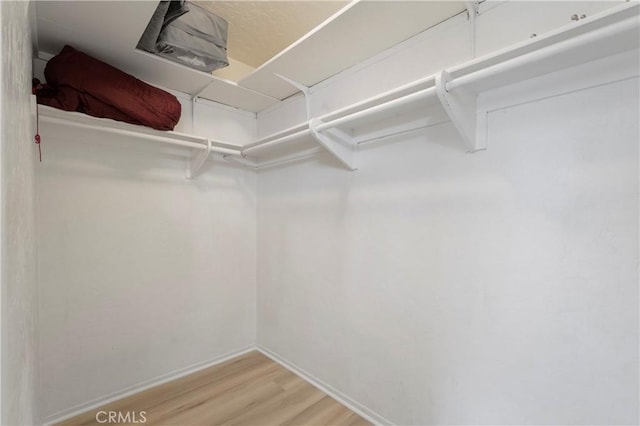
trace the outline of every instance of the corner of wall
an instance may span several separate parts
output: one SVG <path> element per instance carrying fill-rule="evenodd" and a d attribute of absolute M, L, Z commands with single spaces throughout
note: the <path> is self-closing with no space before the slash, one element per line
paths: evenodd
<path fill-rule="evenodd" d="M 35 146 L 32 142 L 31 90 L 33 38 L 32 28 L 33 2 L 17 2 L 0 2 L 0 18 L 2 30 L 2 50 L 4 59 L 0 67 L 2 75 L 1 103 L 12 108 L 2 108 L 1 144 L 2 152 L 0 171 L 2 184 L 1 193 L 2 230 L 1 249 L 1 314 L 2 318 L 1 345 L 1 424 L 35 424 L 38 420 L 36 405 L 37 381 L 36 351 L 37 339 L 37 316 L 36 191 Z"/>

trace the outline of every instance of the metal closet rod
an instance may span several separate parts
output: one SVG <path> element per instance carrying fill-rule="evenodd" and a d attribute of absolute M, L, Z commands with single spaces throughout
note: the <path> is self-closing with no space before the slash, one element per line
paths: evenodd
<path fill-rule="evenodd" d="M 430 87 L 411 94 L 403 96 L 363 110 L 355 112 L 328 122 L 319 124 L 316 128 L 316 131 L 321 131 L 350 123 L 370 115 L 406 105 L 432 96 L 436 96 L 436 91 L 435 87 Z M 256 145 L 250 146 L 242 150 L 243 155 L 260 149 L 277 145 L 306 136 L 311 134 L 308 123 L 306 123 L 307 128 L 291 134 Z"/>
<path fill-rule="evenodd" d="M 390 100 L 398 99 L 395 96 L 399 93 L 407 91 L 415 93 L 418 88 L 422 86 L 430 87 L 435 85 L 435 74 L 432 74 L 406 84 L 387 91 L 361 101 L 355 103 L 318 117 L 319 120 L 324 121 L 332 121 L 335 117 L 339 118 L 345 115 L 361 111 L 370 107 L 370 103 L 376 106 L 388 101 L 380 102 L 388 97 L 394 97 Z"/>
<path fill-rule="evenodd" d="M 246 148 L 242 150 L 242 154 L 244 155 L 250 152 L 267 147 L 268 147 L 288 142 L 288 141 L 297 139 L 311 133 L 308 127 L 302 130 L 282 137 L 264 142 L 258 145 L 254 145 Z"/>
<path fill-rule="evenodd" d="M 79 123 L 60 118 L 41 115 L 40 120 L 47 122 L 80 128 L 93 130 L 97 130 L 108 133 L 132 137 L 175 145 L 197 149 L 207 150 L 206 138 L 202 139 L 205 144 L 195 142 L 183 141 L 163 136 L 137 132 L 129 130 Z M 215 146 L 211 146 L 211 151 L 229 155 L 241 155 L 241 151 Z"/>
<path fill-rule="evenodd" d="M 357 114 L 368 109 L 359 109 L 369 104 L 374 103 L 380 100 L 398 93 L 416 88 L 425 84 L 429 84 L 433 85 L 435 81 L 435 75 L 430 75 L 388 91 L 382 93 L 375 96 L 331 112 L 319 117 L 319 120 L 323 121 L 333 116 L 339 116 L 350 111 L 355 109 Z M 286 129 L 273 133 L 254 142 L 243 149 L 243 154 L 263 147 L 272 146 L 272 142 L 278 144 L 290 140 L 289 136 L 302 137 L 310 130 L 308 121 L 290 127 Z M 300 129 L 302 129 L 294 133 L 290 132 Z M 378 106 L 383 104 L 373 105 Z M 398 98 L 392 100 L 397 100 Z"/>
<path fill-rule="evenodd" d="M 370 115 L 386 111 L 387 110 L 400 107 L 421 100 L 437 95 L 435 87 L 430 87 L 411 94 L 395 99 L 383 103 L 357 112 L 352 113 L 342 117 L 320 124 L 316 127 L 316 131 L 321 131 L 350 123 Z M 318 119 L 322 122 L 322 117 Z"/>
<path fill-rule="evenodd" d="M 246 146 L 246 150 L 262 144 L 282 137 L 297 131 L 303 130 L 308 128 L 308 122 L 304 122 L 279 131 L 271 134 L 265 137 L 258 139 L 254 142 Z"/>

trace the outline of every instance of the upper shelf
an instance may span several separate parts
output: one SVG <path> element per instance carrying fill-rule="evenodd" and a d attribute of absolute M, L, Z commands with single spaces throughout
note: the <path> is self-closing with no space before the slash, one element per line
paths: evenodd
<path fill-rule="evenodd" d="M 151 84 L 192 95 L 197 95 L 206 88 L 207 99 L 253 112 L 257 112 L 277 103 L 279 100 L 216 77 L 207 73 L 198 71 L 136 49 L 136 45 L 156 7 L 157 1 L 129 1 L 125 2 L 107 1 L 82 1 L 78 2 L 66 1 L 36 1 L 38 51 L 50 54 L 57 54 L 65 44 L 71 45 Z"/>
<path fill-rule="evenodd" d="M 69 44 L 152 84 L 253 112 L 258 112 L 297 92 L 297 88 L 287 83 L 275 74 L 279 74 L 304 85 L 311 86 L 432 26 L 464 10 L 465 6 L 462 1 L 436 2 L 388 2 L 354 1 L 237 84 L 134 49 L 157 5 L 156 1 L 98 2 L 36 1 L 37 49 L 45 55 L 58 53 L 65 44 Z"/>
<path fill-rule="evenodd" d="M 312 86 L 447 19 L 467 9 L 463 1 L 397 1 L 393 2 L 361 1 L 351 3 L 293 44 L 261 66 L 248 76 L 240 81 L 240 85 L 279 99 L 283 99 L 297 92 L 297 88 L 284 82 L 278 74 L 307 87 Z"/>
<path fill-rule="evenodd" d="M 536 77 L 627 51 L 638 50 L 640 43 L 640 3 L 628 3 L 528 41 L 436 73 L 405 85 L 278 132 L 241 147 L 205 138 L 173 132 L 165 132 L 53 109 L 41 106 L 41 113 L 46 119 L 78 127 L 96 128 L 120 134 L 125 134 L 190 147 L 207 153 L 193 156 L 191 170 L 198 171 L 210 151 L 216 151 L 251 167 L 272 165 L 274 157 L 288 159 L 286 147 L 293 147 L 307 156 L 310 149 L 321 147 L 331 153 L 350 171 L 356 168 L 356 148 L 358 143 L 370 137 L 381 137 L 432 123 L 451 120 L 470 152 L 485 149 L 486 122 L 478 120 L 478 95 L 483 91 Z M 399 117 L 410 118 L 399 124 L 395 119 Z M 364 128 L 370 134 L 362 136 L 358 131 Z"/>

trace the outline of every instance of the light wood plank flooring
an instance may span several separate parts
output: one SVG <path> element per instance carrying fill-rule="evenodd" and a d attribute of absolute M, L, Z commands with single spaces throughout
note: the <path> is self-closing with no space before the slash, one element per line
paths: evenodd
<path fill-rule="evenodd" d="M 120 412 L 123 416 L 136 414 L 136 418 L 130 417 L 131 423 L 119 422 L 119 424 L 141 424 L 140 412 L 145 411 L 146 425 L 249 425 L 256 426 L 279 425 L 369 425 L 365 420 L 302 379 L 258 352 L 251 352 L 223 363 L 161 385 L 85 413 L 64 422 L 59 425 L 90 425 L 105 424 L 110 411 Z M 98 423 L 96 416 L 100 411 L 105 412 L 100 414 Z"/>

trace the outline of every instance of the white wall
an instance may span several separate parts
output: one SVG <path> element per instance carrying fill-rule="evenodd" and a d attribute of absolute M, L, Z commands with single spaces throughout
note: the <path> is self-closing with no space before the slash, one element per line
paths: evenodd
<path fill-rule="evenodd" d="M 560 1 L 556 0 L 543 3 L 539 1 L 514 1 L 488 0 L 479 5 L 480 16 L 478 20 L 478 42 L 476 46 L 476 55 L 480 56 L 507 46 L 515 41 L 524 41 L 530 38 L 533 34 L 540 35 L 564 25 L 572 25 L 576 22 L 571 19 L 573 15 L 589 17 L 604 10 L 624 4 L 625 0 L 593 1 Z"/>
<path fill-rule="evenodd" d="M 490 114 L 489 151 L 468 156 L 450 123 L 361 148 L 359 171 L 352 173 L 342 170 L 329 156 L 259 173 L 259 240 L 258 342 L 396 424 L 635 424 L 638 420 L 638 83 L 635 79 L 506 109 Z"/>
<path fill-rule="evenodd" d="M 144 143 L 75 131 L 42 131 L 44 161 L 38 168 L 38 214 L 40 361 L 40 402 L 43 416 L 50 419 L 173 372 L 255 344 L 257 319 L 259 344 L 301 367 L 377 415 L 399 424 L 560 423 L 621 423 L 638 421 L 638 269 L 638 122 L 638 79 L 625 80 L 491 110 L 489 151 L 469 156 L 449 122 L 360 147 L 360 171 L 347 173 L 328 155 L 254 174 L 216 159 L 208 163 L 204 174 L 194 181 L 184 181 L 185 158 L 179 152 Z M 312 114 L 317 115 L 437 71 L 471 57 L 468 22 L 462 15 L 313 88 Z M 180 129 L 225 139 L 247 141 L 302 121 L 304 101 L 300 96 L 259 115 L 257 129 L 252 116 L 198 103 L 195 127 L 183 119 Z M 501 6 L 493 6 L 479 22 L 479 48 L 483 53 L 528 36 L 529 29 L 545 23 L 549 13 L 541 13 L 521 27 L 500 14 Z M 566 13 L 567 4 L 548 3 L 543 7 Z M 198 119 L 213 113 L 209 123 Z"/>
<path fill-rule="evenodd" d="M 44 420 L 55 420 L 188 368 L 203 364 L 255 344 L 256 300 L 256 173 L 232 166 L 216 154 L 196 180 L 185 181 L 186 150 L 171 150 L 135 139 L 119 141 L 105 135 L 44 125 L 42 130 L 44 163 L 40 166 L 38 199 L 42 209 L 39 217 L 40 281 L 40 404 Z M 182 104 L 182 116 L 175 130 L 244 145 L 257 138 L 256 114 L 198 99 L 194 106 L 189 96 L 170 90 Z M 42 80 L 46 61 L 34 59 L 34 75 Z"/>
<path fill-rule="evenodd" d="M 246 145 L 254 141 L 257 136 L 257 129 L 256 114 L 220 104 L 203 99 L 198 99 L 195 105 L 194 125 L 193 134 L 205 136 L 217 141 L 226 143 L 230 145 Z"/>
<path fill-rule="evenodd" d="M 637 55 L 572 70 L 497 92 L 515 97 L 489 112 L 489 150 L 468 155 L 450 122 L 359 146 L 357 172 L 347 172 L 329 155 L 260 171 L 258 178 L 258 343 L 343 394 L 376 418 L 399 424 L 637 424 L 639 420 L 638 395 L 638 215 L 639 73 Z M 320 114 L 419 77 L 409 75 L 432 64 L 419 52 L 436 50 L 424 33 L 406 47 L 328 80 L 313 91 L 312 110 Z M 268 118 L 290 125 L 288 112 L 279 117 L 273 108 Z M 453 42 L 451 56 L 465 56 L 464 42 L 457 51 Z M 620 62 L 631 66 L 624 74 L 615 68 Z M 537 91 L 551 80 L 556 86 Z M 480 47 L 492 41 L 480 38 Z"/>
<path fill-rule="evenodd" d="M 265 137 L 289 127 L 295 126 L 308 120 L 306 108 L 306 102 L 303 94 L 299 93 L 277 104 L 272 107 L 262 111 L 258 114 L 257 127 L 258 137 Z"/>
<path fill-rule="evenodd" d="M 186 159 L 181 151 L 165 150 L 160 146 L 135 140 L 116 140 L 102 134 L 65 130 L 48 124 L 43 130 L 43 162 L 38 168 L 38 242 L 39 252 L 41 408 L 48 419 L 69 413 L 110 395 L 153 380 L 180 369 L 206 362 L 255 344 L 256 304 L 256 176 L 254 172 L 232 166 L 218 158 L 208 162 L 202 175 L 191 181 L 185 179 Z"/>
<path fill-rule="evenodd" d="M 0 422 L 4 425 L 35 424 L 37 420 L 35 405 L 36 385 L 36 321 L 37 307 L 36 274 L 36 186 L 35 165 L 37 149 L 33 143 L 33 133 L 30 108 L 31 72 L 31 34 L 29 22 L 29 2 L 2 1 L 0 7 L 2 32 L 1 99 L 2 106 L 1 193 L 1 235 L 2 267 L 0 296 L 1 300 L 2 345 L 1 382 L 2 395 L 1 404 L 2 414 Z"/>

